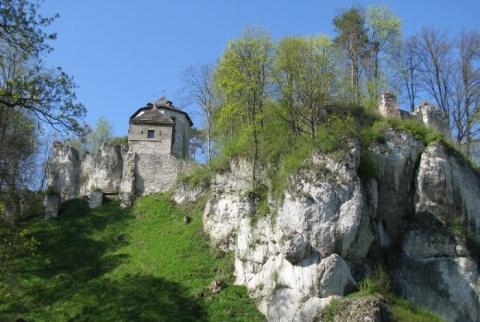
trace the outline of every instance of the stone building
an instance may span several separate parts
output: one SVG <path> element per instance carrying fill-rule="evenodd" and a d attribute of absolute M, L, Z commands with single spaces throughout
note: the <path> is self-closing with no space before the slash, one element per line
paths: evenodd
<path fill-rule="evenodd" d="M 191 128 L 193 123 L 187 113 L 178 109 L 173 106 L 172 102 L 163 97 L 154 103 L 150 103 L 145 107 L 139 109 L 130 117 L 129 126 L 129 150 L 141 153 L 170 154 L 178 158 L 187 158 L 189 154 L 189 144 Z"/>
<path fill-rule="evenodd" d="M 163 96 L 160 100 L 139 109 L 130 117 L 130 126 L 128 138 L 129 149 L 124 161 L 122 181 L 120 189 L 119 199 L 122 206 L 129 207 L 136 196 L 168 191 L 175 184 L 178 173 L 188 171 L 192 164 L 188 159 L 190 134 L 193 123 L 187 113 L 175 108 L 171 102 Z"/>

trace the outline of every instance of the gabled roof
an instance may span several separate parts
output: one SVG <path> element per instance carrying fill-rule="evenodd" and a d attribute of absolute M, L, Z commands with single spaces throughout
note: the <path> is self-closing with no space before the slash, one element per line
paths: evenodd
<path fill-rule="evenodd" d="M 137 112 L 130 117 L 130 123 L 133 124 L 139 123 L 160 124 L 169 124 L 173 125 L 174 121 L 163 114 L 162 111 L 155 108 L 151 105 L 152 106 L 140 108 Z"/>
<path fill-rule="evenodd" d="M 161 110 L 165 109 L 179 113 L 184 114 L 191 127 L 193 123 L 188 114 L 184 111 L 178 109 L 173 106 L 172 102 L 164 96 L 153 104 L 149 102 L 146 107 L 143 107 L 136 111 L 130 118 L 130 123 L 151 123 L 149 122 L 161 124 L 175 123 L 171 119 L 164 115 Z"/>

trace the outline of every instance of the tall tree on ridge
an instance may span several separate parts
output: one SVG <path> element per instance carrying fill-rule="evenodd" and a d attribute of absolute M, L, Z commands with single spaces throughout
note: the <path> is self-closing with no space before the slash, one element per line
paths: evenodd
<path fill-rule="evenodd" d="M 207 163 L 210 167 L 212 156 L 212 141 L 213 119 L 214 113 L 218 107 L 219 103 L 214 84 L 214 76 L 215 66 L 211 64 L 203 64 L 205 65 L 191 66 L 185 70 L 182 80 L 184 84 L 181 93 L 183 100 L 188 104 L 195 104 L 199 106 L 201 110 L 201 114 L 206 122 L 205 136 L 207 147 Z"/>
<path fill-rule="evenodd" d="M 351 101 L 359 103 L 361 99 L 360 80 L 361 60 L 365 55 L 368 45 L 368 38 L 367 29 L 365 23 L 365 18 L 360 8 L 356 7 L 353 7 L 348 10 L 342 12 L 333 19 L 335 30 L 338 34 L 334 41 L 345 52 L 347 57 L 350 62 L 351 96 Z"/>
<path fill-rule="evenodd" d="M 279 114 L 287 122 L 295 134 L 302 132 L 307 133 L 314 139 L 317 127 L 326 117 L 326 105 L 331 104 L 336 94 L 338 83 L 338 56 L 330 39 L 324 35 L 319 36 L 299 37 L 291 37 L 280 40 L 274 58 L 274 67 L 273 77 L 276 89 L 281 103 L 284 107 L 285 112 Z"/>
<path fill-rule="evenodd" d="M 387 69 L 391 66 L 393 54 L 401 45 L 401 28 L 402 24 L 401 19 L 392 13 L 386 5 L 370 5 L 367 9 L 365 16 L 368 38 L 368 49 L 363 62 L 365 73 L 368 97 L 373 104 L 377 104 L 379 100 L 381 92 L 387 89 L 388 85 L 386 83 Z"/>
<path fill-rule="evenodd" d="M 228 128 L 234 122 L 240 126 L 234 130 L 237 134 L 237 144 L 251 146 L 252 174 L 252 182 L 255 186 L 258 155 L 258 151 L 262 133 L 262 123 L 268 112 L 266 108 L 269 94 L 269 81 L 274 45 L 268 32 L 262 28 L 256 27 L 248 27 L 243 33 L 243 37 L 230 41 L 219 62 L 215 75 L 216 88 L 220 91 L 225 100 L 218 113 L 217 122 L 218 127 Z"/>

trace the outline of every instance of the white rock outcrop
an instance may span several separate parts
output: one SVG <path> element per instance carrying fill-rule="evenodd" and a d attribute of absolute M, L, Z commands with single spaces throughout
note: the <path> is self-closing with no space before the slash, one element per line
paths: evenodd
<path fill-rule="evenodd" d="M 270 214 L 256 221 L 252 220 L 257 204 L 246 193 L 250 188 L 251 169 L 249 163 L 241 160 L 232 161 L 229 172 L 215 175 L 212 198 L 208 201 L 204 216 L 204 227 L 214 245 L 223 249 L 236 251 L 235 265 L 236 283 L 246 285 L 252 296 L 257 298 L 261 312 L 272 321 L 289 321 L 309 319 L 336 296 L 343 296 L 355 288 L 355 282 L 346 259 L 354 260 L 365 257 L 375 236 L 369 218 L 364 216 L 366 204 L 361 184 L 356 174 L 360 153 L 354 147 L 344 162 L 337 162 L 332 157 L 315 155 L 309 160 L 310 166 L 290 178 L 291 182 L 275 215 Z M 270 202 L 272 207 L 278 201 L 271 197 Z"/>
<path fill-rule="evenodd" d="M 237 284 L 246 285 L 250 295 L 255 298 L 259 309 L 270 321 L 312 321 L 331 300 L 345 295 L 355 289 L 357 283 L 378 264 L 386 265 L 394 289 L 418 305 L 427 307 L 449 321 L 480 321 L 479 279 L 477 263 L 464 236 L 456 235 L 448 226 L 455 220 L 478 234 L 480 230 L 480 182 L 478 174 L 459 158 L 449 154 L 439 145 L 426 146 L 407 132 L 388 131 L 384 143 L 375 145 L 369 153 L 378 166 L 378 176 L 363 182 L 359 179 L 360 151 L 355 147 L 343 158 L 326 155 L 314 155 L 306 161 L 307 166 L 291 176 L 282 197 L 269 195 L 270 212 L 259 217 L 257 213 L 258 199 L 251 193 L 251 164 L 243 160 L 232 160 L 229 170 L 215 176 L 212 182 L 212 192 L 203 216 L 205 230 L 213 246 L 235 252 L 235 272 Z"/>

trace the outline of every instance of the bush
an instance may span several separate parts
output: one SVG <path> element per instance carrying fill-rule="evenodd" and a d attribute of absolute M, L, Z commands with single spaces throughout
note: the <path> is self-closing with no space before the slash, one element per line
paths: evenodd
<path fill-rule="evenodd" d="M 112 144 L 119 145 L 128 143 L 128 136 L 123 136 L 125 137 L 114 137 L 109 140 Z"/>
<path fill-rule="evenodd" d="M 209 187 L 212 176 L 212 171 L 207 167 L 203 165 L 197 165 L 193 170 L 191 174 L 187 174 L 182 172 L 178 174 L 177 178 L 181 182 L 188 185 L 193 188 L 194 187 L 200 186 L 205 188 Z"/>
<path fill-rule="evenodd" d="M 383 267 L 376 267 L 371 277 L 363 280 L 358 283 L 359 295 L 377 295 L 379 294 L 388 299 L 393 296 L 390 284 L 389 276 L 388 275 Z"/>

